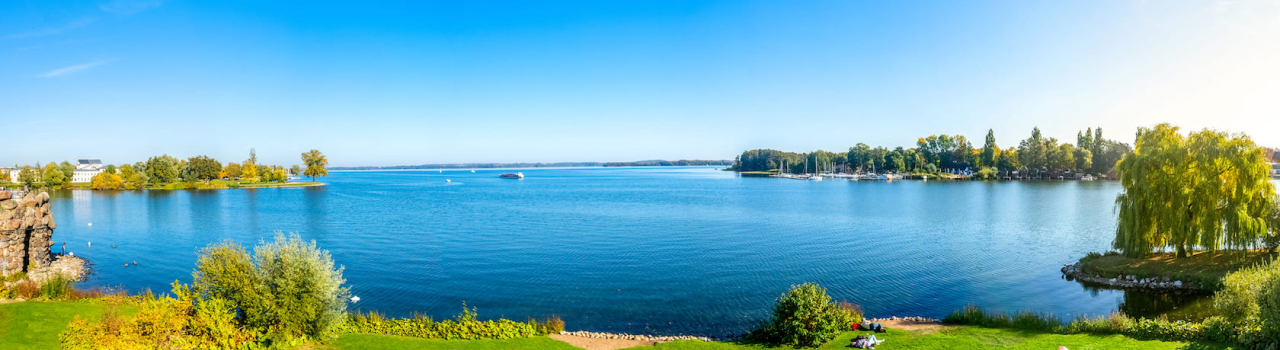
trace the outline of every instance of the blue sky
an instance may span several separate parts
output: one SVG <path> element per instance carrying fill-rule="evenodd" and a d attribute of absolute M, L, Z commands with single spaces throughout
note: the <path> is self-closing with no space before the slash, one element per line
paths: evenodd
<path fill-rule="evenodd" d="M 729 159 L 745 148 L 840 151 L 856 143 L 906 147 L 927 134 L 961 134 L 978 141 L 992 127 L 1001 146 L 1013 146 L 1037 125 L 1049 136 L 1072 140 L 1077 131 L 1100 125 L 1108 136 L 1130 142 L 1135 128 L 1163 122 L 1249 134 L 1261 144 L 1280 147 L 1280 5 L 1271 1 L 742 1 L 569 1 L 339 2 L 118 0 L 114 1 L 11 1 L 0 3 L 0 115 L 11 139 L 28 140 L 0 150 L 0 165 L 93 157 L 112 163 L 134 162 L 162 152 L 181 157 L 206 154 L 222 160 L 243 160 L 252 147 L 267 164 L 294 164 L 301 152 L 315 148 L 327 153 L 332 165 L 385 165 L 460 162 L 620 161 L 650 159 Z"/>

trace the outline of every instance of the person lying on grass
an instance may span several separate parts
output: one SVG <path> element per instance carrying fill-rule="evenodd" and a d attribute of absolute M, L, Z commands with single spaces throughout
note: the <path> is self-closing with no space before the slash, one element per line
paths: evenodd
<path fill-rule="evenodd" d="M 877 339 L 875 335 L 866 336 L 866 337 L 859 335 L 852 340 L 850 346 L 854 348 L 865 349 L 874 349 L 877 344 L 883 343 L 886 339 Z"/>

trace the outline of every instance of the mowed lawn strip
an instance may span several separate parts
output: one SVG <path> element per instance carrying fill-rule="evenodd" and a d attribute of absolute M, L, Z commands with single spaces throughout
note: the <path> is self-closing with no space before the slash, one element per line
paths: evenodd
<path fill-rule="evenodd" d="M 87 318 L 100 319 L 107 305 L 84 302 L 46 302 L 26 301 L 0 304 L 0 349 L 12 350 L 27 349 L 60 349 L 58 336 L 77 315 Z M 121 314 L 129 315 L 137 312 L 135 307 L 121 306 Z"/>
<path fill-rule="evenodd" d="M 908 331 L 892 329 L 885 333 L 874 334 L 879 338 L 887 340 L 875 348 L 879 350 L 930 349 L 1035 349 L 1056 350 L 1060 345 L 1072 350 L 1130 349 L 1172 350 L 1178 349 L 1193 350 L 1206 350 L 1237 349 L 1226 345 L 1214 344 L 1159 341 L 1155 340 L 1143 341 L 1119 335 L 1063 335 L 1028 332 L 1006 329 L 993 329 L 974 327 L 954 327 L 934 332 Z M 694 341 L 679 341 L 659 344 L 653 347 L 637 347 L 630 350 L 656 349 L 661 350 L 730 350 L 771 349 L 767 346 L 729 343 L 713 343 Z M 835 340 L 818 348 L 821 349 L 847 349 L 851 339 L 860 334 L 871 334 L 867 332 L 846 332 Z"/>

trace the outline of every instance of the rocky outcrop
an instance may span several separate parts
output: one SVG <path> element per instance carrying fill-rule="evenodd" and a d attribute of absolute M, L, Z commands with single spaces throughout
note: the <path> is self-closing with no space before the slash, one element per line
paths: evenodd
<path fill-rule="evenodd" d="M 26 270 L 30 267 L 42 268 L 48 267 L 51 262 L 50 250 L 52 243 L 51 239 L 52 231 L 57 227 L 50 210 L 49 195 L 45 192 L 37 193 L 0 191 L 0 276 Z"/>
<path fill-rule="evenodd" d="M 1118 289 L 1134 289 L 1180 291 L 1197 291 L 1210 290 L 1203 286 L 1193 283 L 1185 283 L 1179 280 L 1175 280 L 1165 277 L 1153 277 L 1145 278 L 1129 275 L 1103 276 L 1086 273 L 1081 270 L 1079 262 L 1075 264 L 1065 264 L 1061 271 L 1068 280 L 1076 280 L 1095 283 Z"/>

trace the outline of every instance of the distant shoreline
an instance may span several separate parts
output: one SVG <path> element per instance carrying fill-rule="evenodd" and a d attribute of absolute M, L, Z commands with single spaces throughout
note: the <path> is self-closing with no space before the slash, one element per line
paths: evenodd
<path fill-rule="evenodd" d="M 673 161 L 663 160 L 647 160 L 645 161 L 623 162 L 567 162 L 545 163 L 464 163 L 382 166 L 329 167 L 328 170 L 420 170 L 425 169 L 429 170 L 444 169 L 492 169 L 515 168 L 556 168 L 579 167 L 634 167 L 667 166 L 732 166 L 733 160 L 677 160 Z"/>

